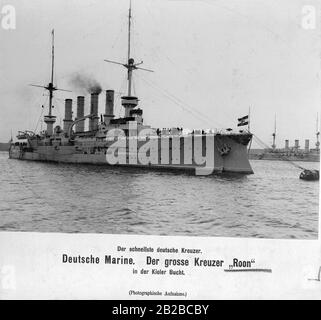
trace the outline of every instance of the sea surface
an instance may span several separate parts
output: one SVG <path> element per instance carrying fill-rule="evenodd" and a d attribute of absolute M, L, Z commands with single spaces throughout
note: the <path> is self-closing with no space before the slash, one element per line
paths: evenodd
<path fill-rule="evenodd" d="M 253 160 L 251 162 L 255 175 L 195 176 L 190 174 L 157 172 L 145 170 L 114 168 L 97 166 L 62 164 L 9 160 L 7 152 L 0 152 L 0 231 L 16 231 L 84 233 L 169 235 L 242 237 L 312 239 L 316 239 L 318 235 L 318 213 L 319 183 L 299 180 L 300 170 L 287 162 L 279 161 Z M 302 167 L 318 169 L 319 163 L 299 162 Z"/>

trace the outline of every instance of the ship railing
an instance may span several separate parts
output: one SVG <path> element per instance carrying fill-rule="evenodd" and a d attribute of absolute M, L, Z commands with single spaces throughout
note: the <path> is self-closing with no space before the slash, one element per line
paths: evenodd
<path fill-rule="evenodd" d="M 115 132 L 115 135 L 111 136 L 106 136 L 106 141 L 113 141 L 116 139 L 133 139 L 144 140 L 147 138 L 169 137 L 188 137 L 192 135 L 196 136 L 211 135 L 221 134 L 228 135 L 238 135 L 243 134 L 247 136 L 248 132 L 243 130 L 237 131 L 230 129 L 231 130 L 225 129 L 203 129 L 185 130 L 178 128 L 177 130 L 155 129 L 154 127 L 152 132 L 147 132 L 143 136 L 141 133 L 136 136 L 126 135 L 120 128 L 120 133 Z"/>
<path fill-rule="evenodd" d="M 236 135 L 242 134 L 247 135 L 249 132 L 246 130 L 237 130 L 229 128 L 225 129 L 218 129 L 214 128 L 216 129 L 197 129 L 189 130 L 191 129 L 185 130 L 181 129 L 177 131 L 173 131 L 169 129 L 165 129 L 159 130 L 161 129 L 156 129 L 156 132 L 158 136 L 181 136 L 198 135 L 219 134 L 229 135 L 233 135 L 238 134 Z"/>
<path fill-rule="evenodd" d="M 27 139 L 31 137 L 34 137 L 36 134 L 32 131 L 27 130 L 25 131 L 18 131 L 17 139 L 21 140 L 22 139 Z"/>

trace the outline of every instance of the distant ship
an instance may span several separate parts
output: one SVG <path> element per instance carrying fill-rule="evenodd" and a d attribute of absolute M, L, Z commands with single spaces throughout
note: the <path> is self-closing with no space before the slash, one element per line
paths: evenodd
<path fill-rule="evenodd" d="M 115 118 L 114 111 L 114 90 L 106 90 L 105 111 L 104 115 L 98 115 L 98 103 L 99 91 L 91 92 L 90 103 L 90 114 L 84 115 L 85 96 L 77 96 L 77 116 L 73 120 L 72 113 L 73 103 L 72 99 L 65 99 L 65 117 L 63 121 L 63 129 L 58 125 L 54 127 L 57 118 L 53 114 L 53 93 L 58 89 L 54 84 L 54 31 L 52 31 L 51 72 L 51 82 L 46 86 L 38 86 L 46 89 L 49 93 L 49 99 L 48 114 L 43 117 L 47 129 L 38 133 L 24 130 L 19 132 L 17 136 L 17 141 L 11 143 L 9 153 L 11 159 L 42 161 L 51 161 L 64 163 L 108 165 L 170 170 L 190 170 L 195 172 L 198 168 L 206 167 L 206 164 L 199 164 L 194 155 L 198 151 L 202 156 L 210 149 L 215 162 L 213 173 L 231 172 L 236 173 L 249 174 L 253 173 L 248 157 L 247 148 L 252 138 L 252 134 L 245 130 L 234 131 L 230 129 L 224 130 L 197 130 L 187 133 L 182 128 L 160 129 L 153 130 L 154 133 L 143 139 L 138 134 L 145 129 L 153 129 L 143 123 L 143 110 L 138 107 L 138 97 L 132 95 L 132 71 L 139 69 L 147 71 L 152 71 L 140 67 L 142 62 L 136 63 L 130 55 L 131 27 L 131 7 L 130 5 L 128 19 L 128 58 L 127 63 L 121 63 L 109 60 L 105 61 L 122 65 L 127 69 L 128 77 L 128 88 L 127 95 L 121 97 L 121 104 L 124 109 L 124 117 Z M 145 163 L 133 160 L 137 159 L 137 154 L 144 144 L 151 139 L 157 143 L 156 158 Z M 117 139 L 125 139 L 125 148 L 116 152 L 123 152 L 126 158 L 124 163 L 111 164 L 107 159 L 107 155 L 114 150 L 113 145 Z M 113 139 L 108 138 L 108 132 L 119 128 L 123 134 Z M 133 122 L 137 127 L 136 135 L 130 135 L 130 129 Z M 213 138 L 211 148 L 206 143 L 206 139 L 211 136 Z M 201 150 L 196 150 L 199 146 L 196 141 L 202 141 Z M 88 130 L 85 130 L 85 120 L 89 121 Z M 192 154 L 192 158 L 187 161 L 186 154 Z M 130 146 L 135 145 L 134 150 Z"/>
<path fill-rule="evenodd" d="M 316 139 L 315 148 L 310 148 L 310 142 L 307 138 L 305 141 L 304 148 L 301 148 L 299 144 L 300 143 L 298 139 L 295 140 L 293 146 L 290 146 L 289 139 L 285 140 L 285 144 L 284 148 L 276 148 L 276 119 L 274 125 L 274 131 L 272 135 L 273 139 L 273 142 L 270 148 L 261 149 L 254 149 L 250 150 L 249 154 L 249 158 L 253 160 L 276 160 L 295 161 L 316 162 L 320 162 L 320 145 L 319 138 L 320 134 L 319 127 L 319 119 L 317 114 L 316 129 Z"/>

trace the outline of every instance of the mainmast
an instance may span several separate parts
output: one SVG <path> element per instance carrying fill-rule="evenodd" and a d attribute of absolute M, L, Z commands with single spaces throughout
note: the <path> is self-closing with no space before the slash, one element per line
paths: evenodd
<path fill-rule="evenodd" d="M 319 130 L 319 120 L 318 113 L 317 113 L 316 128 L 316 135 L 317 141 L 315 145 L 316 145 L 316 150 L 319 150 L 320 143 L 319 140 L 320 131 Z"/>
<path fill-rule="evenodd" d="M 130 58 L 130 54 L 131 42 L 130 44 L 131 36 L 131 0 L 130 2 L 129 10 L 128 21 L 128 53 L 127 60 L 131 59 Z"/>
<path fill-rule="evenodd" d="M 132 96 L 131 95 L 132 77 L 132 73 L 134 65 L 134 59 L 132 59 L 130 58 L 131 40 L 131 17 L 132 19 L 131 12 L 131 0 L 130 2 L 128 18 L 128 58 L 127 56 L 128 64 L 128 97 Z"/>
<path fill-rule="evenodd" d="M 53 93 L 56 89 L 53 84 L 54 78 L 54 30 L 53 28 L 52 32 L 51 61 L 51 76 L 50 83 L 46 86 L 44 88 L 49 91 L 49 110 L 48 115 L 44 116 L 44 121 L 47 125 L 47 133 L 50 137 L 53 133 L 53 126 L 56 120 L 56 117 L 52 115 L 52 111 L 53 105 L 52 106 L 53 97 Z"/>
<path fill-rule="evenodd" d="M 274 126 L 274 131 L 272 135 L 273 139 L 272 148 L 274 151 L 276 147 L 276 115 L 275 113 Z"/>
<path fill-rule="evenodd" d="M 52 116 L 52 106 L 53 92 L 55 89 L 53 85 L 54 79 L 54 28 L 52 31 L 52 42 L 51 59 L 51 80 L 46 89 L 49 90 L 49 116 Z"/>
<path fill-rule="evenodd" d="M 139 69 L 142 70 L 152 72 L 154 71 L 147 69 L 139 67 L 137 66 L 142 64 L 144 62 L 135 63 L 134 59 L 130 57 L 131 53 L 131 21 L 132 17 L 131 6 L 131 2 L 130 0 L 128 15 L 128 48 L 127 63 L 122 63 L 110 60 L 105 59 L 104 61 L 124 66 L 127 70 L 127 74 L 128 86 L 127 96 L 123 96 L 122 99 L 122 104 L 125 109 L 125 117 L 130 117 L 131 115 L 131 110 L 137 106 L 138 104 L 138 98 L 134 96 L 132 96 L 132 80 L 133 70 Z"/>
<path fill-rule="evenodd" d="M 248 118 L 248 131 L 250 134 L 250 120 L 251 112 L 251 108 L 249 105 Z"/>

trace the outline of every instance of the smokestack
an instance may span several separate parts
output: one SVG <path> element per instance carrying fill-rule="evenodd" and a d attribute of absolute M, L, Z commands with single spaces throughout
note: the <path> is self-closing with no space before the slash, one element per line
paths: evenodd
<path fill-rule="evenodd" d="M 285 150 L 289 150 L 289 140 L 285 140 Z"/>
<path fill-rule="evenodd" d="M 110 121 L 114 116 L 114 90 L 106 90 L 106 101 L 105 108 L 104 121 L 106 124 L 107 126 L 110 122 Z"/>
<path fill-rule="evenodd" d="M 99 93 L 95 92 L 97 93 L 92 93 L 91 96 L 90 113 L 93 117 L 89 122 L 89 131 L 97 130 L 98 128 L 98 119 L 99 121 L 98 112 L 98 101 Z"/>
<path fill-rule="evenodd" d="M 64 128 L 63 128 L 65 132 L 68 132 L 71 124 L 73 122 L 72 117 L 72 99 L 65 99 L 65 119 L 63 121 L 64 125 L 63 123 Z"/>
<path fill-rule="evenodd" d="M 295 149 L 298 150 L 299 148 L 299 140 L 295 140 Z"/>
<path fill-rule="evenodd" d="M 84 116 L 84 96 L 78 96 L 77 99 L 77 119 L 83 118 Z M 76 132 L 84 132 L 84 127 L 85 121 L 83 120 L 81 121 L 76 123 Z"/>
<path fill-rule="evenodd" d="M 305 141 L 305 152 L 307 152 L 308 154 L 309 150 L 309 141 L 307 138 Z"/>

